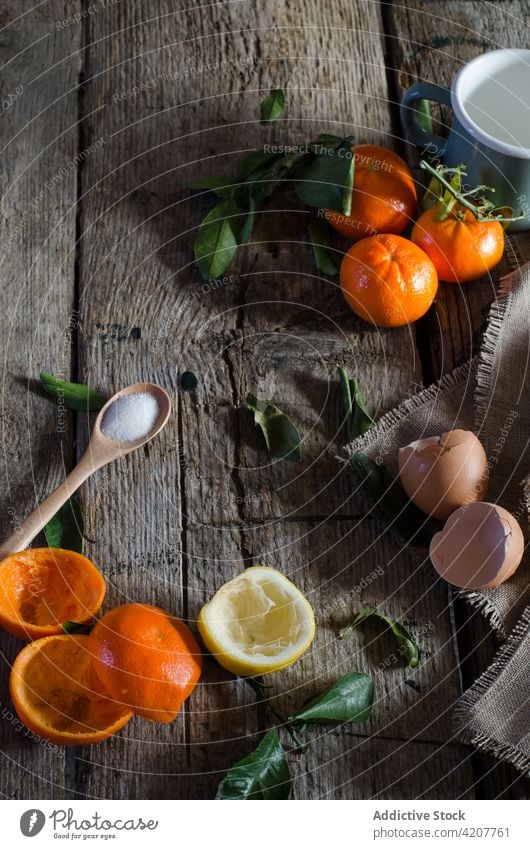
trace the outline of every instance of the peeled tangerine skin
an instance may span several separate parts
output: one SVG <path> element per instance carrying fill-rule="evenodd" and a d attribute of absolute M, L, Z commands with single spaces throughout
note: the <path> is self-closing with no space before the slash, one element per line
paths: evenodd
<path fill-rule="evenodd" d="M 464 506 L 455 511 L 446 522 L 442 530 L 433 536 L 429 552 L 432 563 L 439 575 L 452 585 L 465 589 L 480 589 L 496 587 L 512 576 L 521 562 L 524 550 L 524 539 L 522 530 L 514 516 L 500 506 L 485 502 L 476 502 Z"/>
<path fill-rule="evenodd" d="M 486 494 L 488 483 L 488 460 L 481 443 L 473 432 L 457 429 L 440 435 L 418 440 L 398 450 L 399 475 L 401 483 L 407 495 L 418 508 L 427 514 L 442 520 L 448 519 L 452 512 L 464 504 L 483 500 Z"/>

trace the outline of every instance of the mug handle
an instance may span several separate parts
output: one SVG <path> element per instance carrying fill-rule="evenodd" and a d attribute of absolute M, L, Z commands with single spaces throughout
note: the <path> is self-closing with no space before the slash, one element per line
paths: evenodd
<path fill-rule="evenodd" d="M 413 105 L 420 100 L 431 100 L 451 107 L 451 93 L 449 89 L 435 84 L 423 82 L 415 82 L 403 95 L 400 107 L 400 117 L 407 138 L 419 148 L 429 149 L 440 157 L 444 157 L 448 139 L 424 129 L 418 122 L 418 114 Z M 436 151 L 431 149 L 435 145 Z"/>

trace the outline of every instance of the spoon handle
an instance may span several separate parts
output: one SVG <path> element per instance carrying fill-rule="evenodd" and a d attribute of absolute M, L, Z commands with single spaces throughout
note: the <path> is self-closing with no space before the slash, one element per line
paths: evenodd
<path fill-rule="evenodd" d="M 16 529 L 9 538 L 4 541 L 0 547 L 0 560 L 15 552 L 20 551 L 28 547 L 35 537 L 89 476 L 96 468 L 91 460 L 89 453 L 87 452 L 58 488 L 43 501 Z"/>

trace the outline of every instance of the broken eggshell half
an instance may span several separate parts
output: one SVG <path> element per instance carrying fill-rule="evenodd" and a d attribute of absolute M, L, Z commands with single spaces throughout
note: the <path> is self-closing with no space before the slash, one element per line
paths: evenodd
<path fill-rule="evenodd" d="M 442 434 L 418 440 L 400 449 L 398 453 L 398 464 L 400 481 L 407 495 L 418 508 L 427 514 L 442 520 L 447 519 L 452 512 L 464 504 L 483 500 L 486 494 L 488 482 L 488 462 L 484 449 L 476 436 L 470 431 L 457 429 Z"/>
<path fill-rule="evenodd" d="M 521 562 L 524 550 L 524 539 L 522 530 L 514 516 L 500 506 L 485 502 L 476 502 L 465 505 L 454 512 L 446 522 L 442 530 L 433 536 L 429 552 L 432 563 L 439 575 L 452 585 L 465 589 L 479 589 L 496 587 L 512 576 Z"/>

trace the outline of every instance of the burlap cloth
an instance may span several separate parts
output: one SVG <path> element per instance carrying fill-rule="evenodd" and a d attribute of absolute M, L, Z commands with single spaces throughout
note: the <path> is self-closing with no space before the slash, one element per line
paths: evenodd
<path fill-rule="evenodd" d="M 522 771 L 530 768 L 530 723 L 529 719 L 530 689 L 529 667 L 530 651 L 529 558 L 528 539 L 530 504 L 530 262 L 501 280 L 499 292 L 490 312 L 487 329 L 479 356 L 382 417 L 375 426 L 349 446 L 349 451 L 361 451 L 397 474 L 397 449 L 419 438 L 438 434 L 456 428 L 472 430 L 479 436 L 486 450 L 490 467 L 490 481 L 487 500 L 502 505 L 517 517 L 525 533 L 527 544 L 523 561 L 513 577 L 495 589 L 461 593 L 474 605 L 478 606 L 495 629 L 507 639 L 491 666 L 463 696 L 454 712 L 457 731 L 462 739 L 509 761 Z M 428 559 L 423 568 L 431 568 Z"/>

